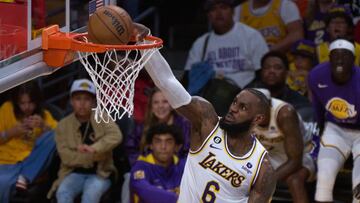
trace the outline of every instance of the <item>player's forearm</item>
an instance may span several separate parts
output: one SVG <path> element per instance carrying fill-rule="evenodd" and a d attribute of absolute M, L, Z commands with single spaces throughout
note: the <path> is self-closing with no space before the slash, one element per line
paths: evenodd
<path fill-rule="evenodd" d="M 179 107 L 190 103 L 191 99 L 190 95 L 184 88 L 181 84 L 175 77 L 172 72 L 169 65 L 160 53 L 159 51 L 156 51 L 146 64 L 145 68 L 156 85 L 160 89 L 167 99 L 171 106 L 175 109 Z"/>
<path fill-rule="evenodd" d="M 275 174 L 277 178 L 277 180 L 282 180 L 282 181 L 286 180 L 287 177 L 301 168 L 302 164 L 301 160 L 289 160 L 275 170 Z"/>

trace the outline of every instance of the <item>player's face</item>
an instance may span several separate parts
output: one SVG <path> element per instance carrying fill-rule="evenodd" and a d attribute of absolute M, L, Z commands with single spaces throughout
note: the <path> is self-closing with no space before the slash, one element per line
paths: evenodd
<path fill-rule="evenodd" d="M 29 94 L 23 94 L 19 96 L 18 105 L 21 111 L 24 115 L 25 117 L 29 116 L 33 114 L 36 107 L 35 103 L 32 101 Z"/>
<path fill-rule="evenodd" d="M 151 107 L 152 105 L 152 111 L 155 116 L 156 117 L 161 121 L 165 121 L 165 122 L 170 118 L 172 109 L 168 102 L 168 101 L 165 97 L 162 92 L 159 91 L 153 94 L 152 101 Z"/>
<path fill-rule="evenodd" d="M 89 93 L 85 92 L 76 92 L 72 94 L 71 99 L 71 104 L 73 108 L 73 110 L 76 116 L 83 118 L 89 118 L 90 116 L 95 103 L 95 96 Z"/>
<path fill-rule="evenodd" d="M 285 84 L 287 74 L 287 70 L 281 59 L 277 57 L 268 57 L 264 62 L 263 66 L 261 69 L 261 80 L 265 85 L 270 87 L 273 86 L 280 86 L 284 84 Z"/>
<path fill-rule="evenodd" d="M 233 10 L 229 5 L 221 3 L 218 3 L 212 7 L 208 13 L 208 18 L 213 28 L 216 32 L 220 31 L 220 33 L 222 29 L 227 28 L 233 24 Z"/>
<path fill-rule="evenodd" d="M 153 138 L 150 147 L 154 156 L 155 160 L 160 163 L 166 165 L 171 162 L 176 151 L 177 147 L 176 142 L 173 136 L 169 134 L 155 134 Z"/>
<path fill-rule="evenodd" d="M 254 108 L 255 107 L 254 102 L 255 104 L 258 99 L 256 96 L 251 93 L 247 91 L 241 91 L 234 99 L 230 107 L 228 112 L 222 120 L 223 125 L 221 126 L 225 126 L 225 130 L 230 129 L 228 130 L 240 131 L 244 132 L 249 130 L 252 124 L 255 117 L 256 112 Z"/>
<path fill-rule="evenodd" d="M 331 20 L 328 26 L 327 30 L 331 39 L 336 39 L 340 37 L 346 37 L 348 33 L 348 29 L 349 29 L 348 25 L 345 19 L 341 17 L 336 17 Z"/>
<path fill-rule="evenodd" d="M 338 83 L 344 83 L 348 81 L 350 79 L 352 71 L 352 68 L 354 64 L 354 56 L 351 51 L 344 49 L 335 49 L 330 52 L 330 59 L 332 78 Z"/>

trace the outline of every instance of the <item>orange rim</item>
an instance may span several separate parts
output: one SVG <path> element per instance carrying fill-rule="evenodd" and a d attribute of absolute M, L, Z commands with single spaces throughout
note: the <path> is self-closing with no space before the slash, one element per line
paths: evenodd
<path fill-rule="evenodd" d="M 43 30 L 42 39 L 42 47 L 44 50 L 53 49 L 58 49 L 78 51 L 85 52 L 93 52 L 100 53 L 105 52 L 111 50 L 144 50 L 154 48 L 158 48 L 162 46 L 163 40 L 157 37 L 153 36 L 146 36 L 145 39 L 146 40 L 154 42 L 150 44 L 130 45 L 111 45 L 97 44 L 89 42 L 81 41 L 81 38 L 85 37 L 89 34 L 85 33 L 66 33 L 60 32 L 59 25 L 53 25 Z"/>

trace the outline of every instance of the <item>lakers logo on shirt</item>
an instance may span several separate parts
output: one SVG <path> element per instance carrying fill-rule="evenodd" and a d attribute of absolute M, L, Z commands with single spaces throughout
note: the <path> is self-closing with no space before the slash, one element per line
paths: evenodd
<path fill-rule="evenodd" d="M 230 182 L 233 187 L 240 187 L 242 182 L 245 180 L 245 176 L 241 175 L 234 170 L 233 170 L 216 159 L 216 155 L 210 152 L 209 152 L 208 156 L 200 162 L 199 161 L 200 166 L 201 166 L 205 169 L 209 168 L 209 169 L 213 171 L 219 175 L 223 178 Z"/>
<path fill-rule="evenodd" d="M 341 98 L 337 97 L 335 97 L 328 101 L 328 102 L 326 105 L 326 109 L 335 117 L 339 119 L 345 119 L 355 117 L 357 114 L 356 110 L 354 105 L 350 104 L 345 100 Z"/>

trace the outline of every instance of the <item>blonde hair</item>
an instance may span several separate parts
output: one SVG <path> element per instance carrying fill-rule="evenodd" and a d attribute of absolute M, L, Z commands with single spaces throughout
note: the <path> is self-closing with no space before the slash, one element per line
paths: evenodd
<path fill-rule="evenodd" d="M 153 114 L 152 107 L 153 98 L 155 94 L 155 93 L 160 92 L 162 91 L 156 87 L 154 87 L 149 96 L 149 100 L 148 101 L 146 110 L 145 115 L 143 131 L 141 135 L 140 144 L 140 152 L 144 152 L 146 149 L 146 144 L 147 146 L 146 140 L 146 136 L 148 132 L 151 127 L 156 125 L 160 123 L 158 118 Z M 172 109 L 171 113 L 173 117 L 176 113 L 174 109 Z"/>

